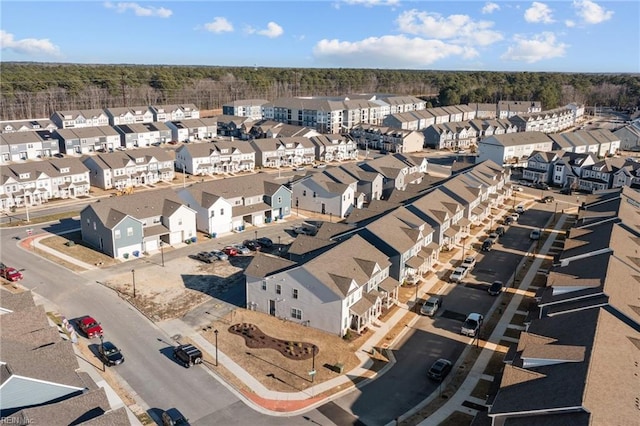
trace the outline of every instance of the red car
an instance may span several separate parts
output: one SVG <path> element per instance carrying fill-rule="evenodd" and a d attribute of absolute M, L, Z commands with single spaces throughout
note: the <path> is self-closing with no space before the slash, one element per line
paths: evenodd
<path fill-rule="evenodd" d="M 229 256 L 237 256 L 238 254 L 238 250 L 235 248 L 230 246 L 226 246 L 222 251 Z"/>
<path fill-rule="evenodd" d="M 103 334 L 103 330 L 101 326 L 95 319 L 90 316 L 85 316 L 77 320 L 78 329 L 87 337 L 90 338 L 101 336 Z"/>
<path fill-rule="evenodd" d="M 14 282 L 19 281 L 23 279 L 23 276 L 21 272 L 12 267 L 5 267 L 1 269 L 0 270 L 0 276 L 1 276 L 9 281 Z"/>

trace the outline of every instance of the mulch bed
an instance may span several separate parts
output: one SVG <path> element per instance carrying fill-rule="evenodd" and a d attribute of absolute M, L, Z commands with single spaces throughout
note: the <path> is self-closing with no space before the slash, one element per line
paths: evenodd
<path fill-rule="evenodd" d="M 293 360 L 306 360 L 312 358 L 315 350 L 315 356 L 319 351 L 319 347 L 307 342 L 300 342 L 288 341 L 274 338 L 262 332 L 256 325 L 248 323 L 236 324 L 229 327 L 229 332 L 242 336 L 245 340 L 247 347 L 255 349 L 273 349 L 279 352 L 284 356 Z"/>

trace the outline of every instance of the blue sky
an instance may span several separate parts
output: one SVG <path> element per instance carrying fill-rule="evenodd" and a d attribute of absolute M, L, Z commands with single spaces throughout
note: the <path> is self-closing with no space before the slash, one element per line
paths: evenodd
<path fill-rule="evenodd" d="M 56 1 L 2 0 L 0 42 L 2 61 L 33 61 L 46 62 L 288 67 L 512 71 L 530 71 L 640 73 L 640 4 L 637 0 L 615 1 L 570 0 L 542 1 L 405 1 L 401 0 L 191 1 Z"/>

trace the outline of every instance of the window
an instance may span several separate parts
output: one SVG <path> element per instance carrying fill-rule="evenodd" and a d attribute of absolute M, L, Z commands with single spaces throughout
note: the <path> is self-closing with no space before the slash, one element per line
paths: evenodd
<path fill-rule="evenodd" d="M 120 230 L 115 230 L 114 235 L 115 235 L 115 239 L 120 239 L 121 235 L 121 234 Z"/>
<path fill-rule="evenodd" d="M 133 229 L 132 227 L 128 227 L 127 230 L 127 236 L 133 236 Z"/>
<path fill-rule="evenodd" d="M 282 197 L 277 197 L 277 203 L 280 204 L 282 203 Z"/>
<path fill-rule="evenodd" d="M 267 289 L 267 285 L 266 281 L 262 281 L 262 283 L 261 287 L 263 291 L 266 291 Z"/>
<path fill-rule="evenodd" d="M 222 207 L 220 210 L 220 215 L 224 215 L 224 210 Z"/>
<path fill-rule="evenodd" d="M 295 308 L 291 308 L 291 317 L 298 320 L 302 320 L 302 311 L 299 309 Z"/>
<path fill-rule="evenodd" d="M 315 191 L 313 194 L 313 198 L 316 198 L 317 194 Z"/>
<path fill-rule="evenodd" d="M 298 299 L 298 291 L 297 289 L 293 289 L 292 291 L 292 295 L 293 299 Z"/>
<path fill-rule="evenodd" d="M 302 195 L 305 196 L 306 196 L 306 190 L 303 190 L 303 191 Z"/>
<path fill-rule="evenodd" d="M 280 284 L 276 284 L 276 294 L 280 295 L 281 293 L 281 291 L 282 289 Z"/>

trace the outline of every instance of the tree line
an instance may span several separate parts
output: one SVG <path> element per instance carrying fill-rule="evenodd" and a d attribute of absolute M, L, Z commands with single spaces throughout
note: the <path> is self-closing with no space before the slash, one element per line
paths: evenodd
<path fill-rule="evenodd" d="M 242 99 L 273 99 L 296 96 L 342 96 L 354 93 L 386 93 L 417 96 L 427 100 L 430 106 L 476 103 L 494 103 L 505 100 L 541 101 L 544 109 L 552 109 L 572 102 L 624 108 L 640 107 L 640 75 L 632 74 L 546 73 L 521 72 L 392 70 L 380 69 L 341 69 L 190 66 L 141 65 L 100 65 L 2 62 L 0 68 L 0 120 L 8 120 L 49 117 L 55 110 L 96 109 L 127 106 L 192 103 L 202 110 L 220 109 L 223 104 Z"/>

